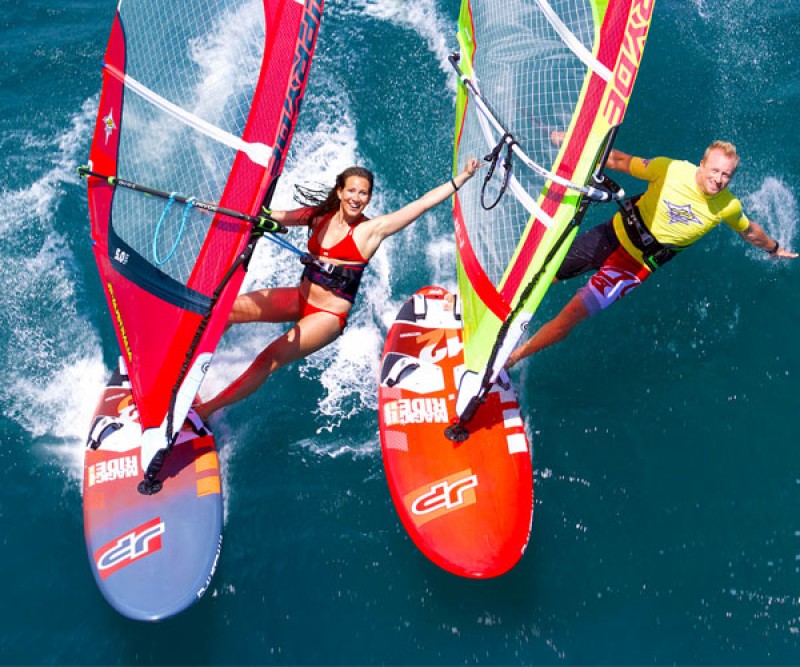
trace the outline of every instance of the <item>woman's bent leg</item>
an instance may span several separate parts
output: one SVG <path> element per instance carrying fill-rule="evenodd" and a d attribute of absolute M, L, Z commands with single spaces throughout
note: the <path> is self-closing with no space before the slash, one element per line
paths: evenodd
<path fill-rule="evenodd" d="M 236 298 L 228 321 L 229 325 L 234 324 L 253 322 L 297 322 L 300 318 L 301 299 L 299 287 L 282 287 L 259 290 L 240 295 Z"/>
<path fill-rule="evenodd" d="M 342 330 L 337 316 L 326 312 L 317 312 L 302 319 L 283 335 L 274 341 L 260 353 L 246 371 L 230 385 L 214 398 L 196 407 L 197 414 L 204 420 L 219 409 L 241 400 L 256 391 L 275 370 L 309 355 L 328 345 L 339 336 Z"/>

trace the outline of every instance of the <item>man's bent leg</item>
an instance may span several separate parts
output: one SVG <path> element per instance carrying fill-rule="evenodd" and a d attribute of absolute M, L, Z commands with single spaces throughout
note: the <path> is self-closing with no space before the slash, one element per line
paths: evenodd
<path fill-rule="evenodd" d="M 541 327 L 528 341 L 514 350 L 506 364 L 506 368 L 510 368 L 520 360 L 564 339 L 578 323 L 596 314 L 621 298 L 640 285 L 652 272 L 626 252 L 623 247 L 618 247 L 606 260 L 594 276 L 578 292 L 555 318 Z"/>
<path fill-rule="evenodd" d="M 580 294 L 576 294 L 567 304 L 556 317 L 546 323 L 527 341 L 515 349 L 511 354 L 506 364 L 506 368 L 510 368 L 523 358 L 529 356 L 566 338 L 575 326 L 591 315 L 584 304 Z"/>

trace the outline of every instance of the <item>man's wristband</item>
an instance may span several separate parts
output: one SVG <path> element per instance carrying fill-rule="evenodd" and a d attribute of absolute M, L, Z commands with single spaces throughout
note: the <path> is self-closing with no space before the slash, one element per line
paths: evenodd
<path fill-rule="evenodd" d="M 778 241 L 776 239 L 775 244 L 775 245 L 773 249 L 767 251 L 769 255 L 775 255 L 778 251 L 780 247 L 780 245 Z"/>
<path fill-rule="evenodd" d="M 459 191 L 459 187 L 456 183 L 453 177 L 452 179 L 451 177 L 450 181 L 453 187 L 455 192 Z"/>

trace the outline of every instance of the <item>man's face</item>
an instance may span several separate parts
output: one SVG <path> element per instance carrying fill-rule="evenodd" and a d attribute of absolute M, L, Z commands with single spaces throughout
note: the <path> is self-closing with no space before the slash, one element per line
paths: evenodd
<path fill-rule="evenodd" d="M 707 158 L 701 162 L 696 174 L 697 185 L 703 193 L 710 196 L 717 194 L 727 187 L 736 170 L 737 164 L 736 158 L 727 155 L 721 150 L 715 149 L 710 151 Z"/>

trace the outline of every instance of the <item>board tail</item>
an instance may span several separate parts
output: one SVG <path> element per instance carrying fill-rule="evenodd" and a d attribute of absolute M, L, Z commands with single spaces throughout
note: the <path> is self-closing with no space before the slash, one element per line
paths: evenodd
<path fill-rule="evenodd" d="M 135 483 L 142 477 L 139 451 L 142 431 L 124 362 L 120 359 L 119 365 L 110 378 L 97 406 L 84 454 L 83 505 L 85 539 L 92 571 L 100 591 L 111 606 L 126 617 L 143 621 L 158 621 L 179 613 L 197 601 L 210 586 L 222 545 L 223 511 L 221 471 L 213 435 L 200 424 L 189 425 L 180 431 L 173 452 L 162 473 L 171 481 L 156 498 L 140 494 Z"/>

